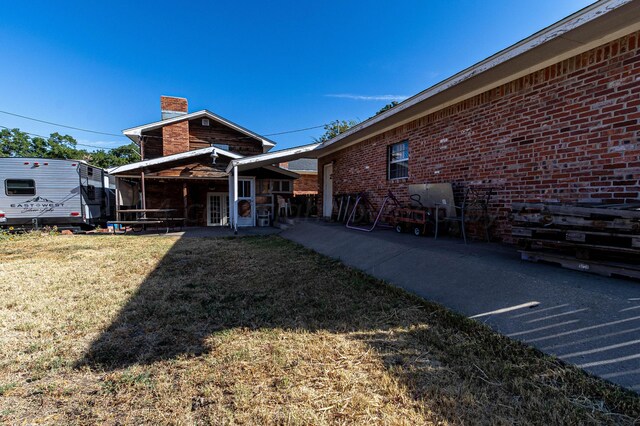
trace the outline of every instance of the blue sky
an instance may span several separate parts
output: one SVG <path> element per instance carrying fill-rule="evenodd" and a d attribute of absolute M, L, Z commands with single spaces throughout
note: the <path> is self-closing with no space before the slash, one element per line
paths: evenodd
<path fill-rule="evenodd" d="M 267 134 L 320 125 L 336 119 L 366 119 L 390 101 L 388 97 L 409 97 L 592 3 L 578 0 L 496 1 L 338 1 L 329 0 L 316 2 L 284 1 L 191 2 L 165 1 L 53 2 L 49 1 L 5 2 L 0 7 L 0 110 L 83 128 L 118 134 L 124 129 L 160 119 L 159 98 L 161 94 L 188 97 L 190 112 L 205 108 L 261 134 Z M 74 136 L 81 143 L 109 148 L 128 142 L 124 137 L 92 134 L 30 121 L 0 113 L 0 125 L 43 135 L 56 131 Z M 323 132 L 319 129 L 273 137 L 278 149 L 309 143 Z"/>

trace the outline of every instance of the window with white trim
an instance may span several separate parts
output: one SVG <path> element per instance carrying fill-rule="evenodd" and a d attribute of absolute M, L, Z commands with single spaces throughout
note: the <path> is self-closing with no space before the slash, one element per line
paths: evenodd
<path fill-rule="evenodd" d="M 251 181 L 245 180 L 243 180 L 238 182 L 238 197 L 247 198 L 252 197 L 251 190 Z"/>
<path fill-rule="evenodd" d="M 408 140 L 388 146 L 388 180 L 407 178 L 408 174 L 409 148 L 409 144 Z"/>

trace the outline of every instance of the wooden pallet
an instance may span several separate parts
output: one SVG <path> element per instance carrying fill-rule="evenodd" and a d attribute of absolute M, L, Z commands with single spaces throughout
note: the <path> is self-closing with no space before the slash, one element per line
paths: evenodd
<path fill-rule="evenodd" d="M 514 225 L 525 227 L 545 227 L 563 229 L 582 229 L 594 231 L 607 231 L 640 233 L 640 208 L 638 204 L 591 206 L 592 207 L 546 204 L 524 203 L 513 203 L 511 219 Z"/>
<path fill-rule="evenodd" d="M 557 264 L 565 268 L 580 271 L 598 274 L 604 276 L 610 277 L 614 276 L 631 278 L 640 280 L 640 264 L 632 264 L 613 262 L 602 262 L 591 260 L 583 260 L 557 253 L 546 251 L 533 251 L 521 250 L 521 259 L 533 262 L 541 262 Z"/>
<path fill-rule="evenodd" d="M 598 231 L 551 228 L 523 227 L 513 227 L 511 232 L 514 237 L 521 239 L 526 239 L 540 241 L 544 240 L 575 243 L 577 245 L 586 245 L 609 246 L 613 248 L 626 248 L 634 250 L 640 255 L 640 235 L 636 234 L 615 232 L 604 232 Z"/>
<path fill-rule="evenodd" d="M 512 235 L 523 250 L 546 250 L 570 256 L 583 260 L 587 259 L 600 261 L 634 263 L 640 263 L 640 204 L 634 203 L 615 205 L 572 205 L 529 203 L 514 203 L 512 213 Z"/>

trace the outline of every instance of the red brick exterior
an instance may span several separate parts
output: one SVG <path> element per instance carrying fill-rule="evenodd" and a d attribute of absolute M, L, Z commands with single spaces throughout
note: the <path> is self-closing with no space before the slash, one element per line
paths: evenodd
<path fill-rule="evenodd" d="M 318 187 L 322 201 L 323 165 L 333 161 L 333 193 L 350 193 L 369 191 L 378 204 L 389 188 L 404 202 L 408 202 L 407 185 L 417 183 L 451 182 L 460 187 L 481 184 L 496 186 L 497 193 L 491 212 L 497 219 L 496 236 L 509 238 L 508 216 L 512 202 L 529 201 L 551 201 L 572 202 L 585 200 L 609 202 L 638 201 L 640 172 L 640 59 L 637 32 L 617 40 L 523 77 L 319 159 Z M 397 181 L 387 181 L 387 146 L 404 140 L 409 140 L 409 178 Z"/>
<path fill-rule="evenodd" d="M 161 100 L 161 111 L 168 111 L 181 112 L 188 113 L 188 104 L 187 99 L 183 98 L 171 97 L 165 96 L 161 96 L 160 100 Z"/>
<path fill-rule="evenodd" d="M 165 156 L 189 151 L 189 122 L 187 120 L 165 125 L 162 129 L 162 156 Z"/>
<path fill-rule="evenodd" d="M 293 181 L 293 195 L 310 195 L 318 193 L 318 182 L 316 173 L 301 173 L 297 172 L 300 174 L 300 178 Z"/>

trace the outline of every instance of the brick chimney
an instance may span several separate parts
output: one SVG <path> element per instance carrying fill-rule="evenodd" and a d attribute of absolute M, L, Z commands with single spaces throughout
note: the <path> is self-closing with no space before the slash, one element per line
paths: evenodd
<path fill-rule="evenodd" d="M 186 120 L 166 125 L 162 128 L 163 142 L 163 156 L 181 153 L 189 150 L 189 127 L 188 120 Z M 188 114 L 188 106 L 187 99 L 183 98 L 165 96 L 161 96 L 161 106 L 162 120 L 176 117 Z"/>

